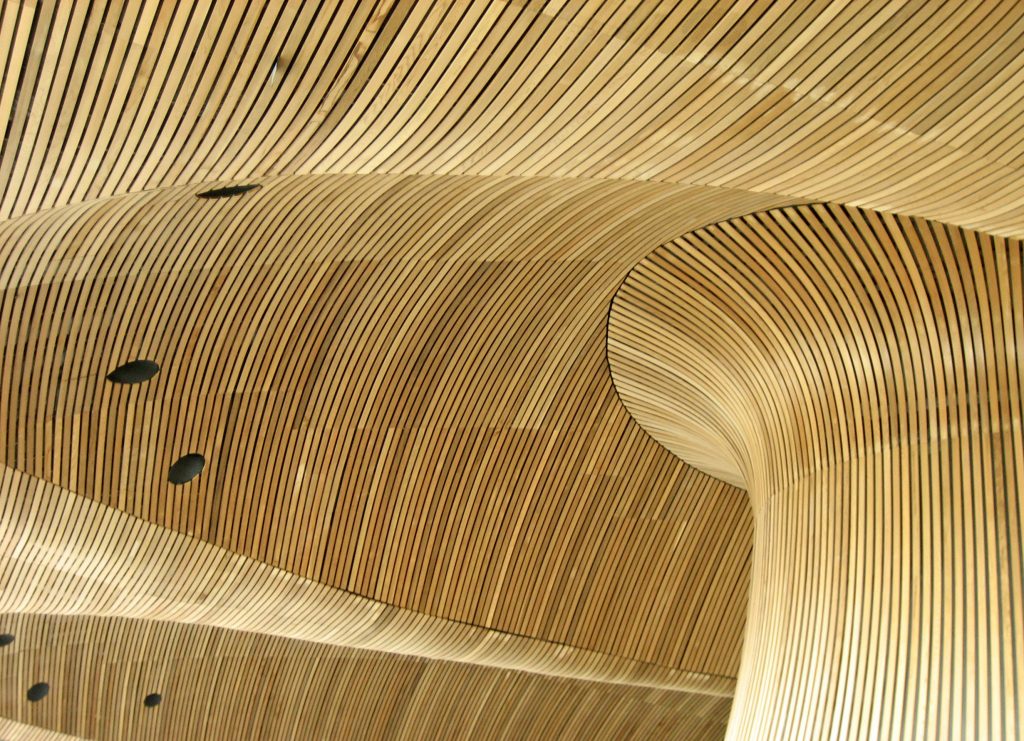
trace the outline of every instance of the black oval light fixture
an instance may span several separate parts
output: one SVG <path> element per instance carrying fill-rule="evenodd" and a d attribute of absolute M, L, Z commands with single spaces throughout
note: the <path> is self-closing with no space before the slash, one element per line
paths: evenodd
<path fill-rule="evenodd" d="M 9 645 L 14 642 L 15 638 L 14 635 L 7 633 L 0 633 L 0 647 L 4 647 Z"/>
<path fill-rule="evenodd" d="M 169 481 L 173 484 L 180 485 L 188 482 L 200 474 L 205 465 L 205 459 L 200 453 L 190 453 L 181 457 L 170 467 L 168 477 Z"/>
<path fill-rule="evenodd" d="M 49 692 L 49 685 L 43 681 L 32 685 L 27 692 L 27 699 L 32 702 L 36 702 L 46 697 Z"/>
<path fill-rule="evenodd" d="M 117 384 L 134 384 L 148 381 L 159 372 L 160 368 L 156 362 L 144 359 L 137 359 L 120 366 L 107 375 L 107 380 Z"/>
<path fill-rule="evenodd" d="M 154 707 L 160 704 L 162 700 L 162 696 L 157 693 L 151 693 L 146 696 L 143 701 L 144 706 L 148 708 Z"/>
<path fill-rule="evenodd" d="M 238 184 L 209 190 L 197 194 L 197 197 L 205 199 L 213 199 L 234 197 L 260 188 L 260 184 Z"/>

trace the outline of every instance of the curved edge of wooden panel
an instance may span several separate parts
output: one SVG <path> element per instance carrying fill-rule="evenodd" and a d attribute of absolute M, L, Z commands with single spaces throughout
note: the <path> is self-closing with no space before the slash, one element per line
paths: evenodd
<path fill-rule="evenodd" d="M 0 649 L 0 715 L 14 719 L 0 729 L 16 729 L 3 739 L 66 738 L 51 731 L 98 739 L 278 739 L 375 738 L 395 739 L 508 737 L 529 738 L 550 735 L 554 729 L 569 737 L 603 739 L 663 735 L 696 741 L 724 735 L 732 700 L 728 697 L 556 676 L 366 649 L 358 649 L 202 625 L 128 618 L 0 613 L 0 630 L 12 633 L 16 640 Z M 45 681 L 48 692 L 40 701 L 29 701 L 27 689 Z"/>
<path fill-rule="evenodd" d="M 102 505 L 5 466 L 0 469 L 0 569 L 7 583 L 30 585 L 16 591 L 0 590 L 0 612 L 123 617 L 206 625 L 342 646 L 497 667 L 541 674 L 724 696 L 731 695 L 736 681 L 731 678 L 683 671 L 429 616 L 328 587 Z"/>
<path fill-rule="evenodd" d="M 916 218 L 830 203 L 772 209 L 699 229 L 661 246 L 637 266 L 618 293 L 609 318 L 609 359 L 620 394 L 638 422 L 686 461 L 748 486 L 756 523 L 747 631 L 730 734 L 733 738 L 950 737 L 1019 738 L 1022 732 L 1024 636 L 1024 454 L 1021 349 L 1024 345 L 1024 255 L 1021 242 Z"/>
<path fill-rule="evenodd" d="M 0 717 L 0 737 L 6 741 L 79 741 L 83 737 L 51 730 L 40 726 L 16 721 L 6 717 Z"/>

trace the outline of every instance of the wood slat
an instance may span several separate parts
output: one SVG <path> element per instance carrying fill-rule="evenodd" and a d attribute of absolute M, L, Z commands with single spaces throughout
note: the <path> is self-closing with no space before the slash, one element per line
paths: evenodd
<path fill-rule="evenodd" d="M 557 179 L 302 176 L 264 180 L 261 189 L 223 200 L 197 198 L 207 185 L 140 194 L 23 217 L 0 225 L 4 282 L 0 312 L 7 324 L 3 369 L 6 546 L 14 584 L 51 583 L 46 592 L 11 590 L 8 610 L 173 620 L 554 676 L 663 688 L 718 697 L 731 693 L 742 641 L 753 520 L 743 494 L 671 457 L 633 423 L 616 399 L 603 359 L 606 306 L 621 276 L 654 242 L 741 209 L 774 205 L 774 198 L 707 188 L 598 182 L 567 190 Z M 155 359 L 161 371 L 144 385 L 112 385 L 106 374 L 135 356 Z M 179 488 L 166 481 L 171 462 L 194 450 L 208 461 L 199 478 Z M 87 500 L 153 522 L 153 531 L 82 508 Z M 200 569 L 226 580 L 214 592 L 188 584 Z M 124 595 L 84 587 L 99 581 L 125 585 Z M 196 550 L 204 540 L 228 550 Z M 285 572 L 310 580 L 300 589 Z"/>
<path fill-rule="evenodd" d="M 806 205 L 766 211 L 701 229 L 668 243 L 638 264 L 616 296 L 609 327 L 609 357 L 618 391 L 636 419 L 678 454 L 748 488 L 757 524 L 749 628 L 730 736 L 786 738 L 1018 738 L 1022 734 L 1024 602 L 1022 376 L 1020 362 L 1024 292 L 1022 243 L 924 220 L 833 205 Z"/>
<path fill-rule="evenodd" d="M 960 3 L 781 0 L 777 2 L 466 2 L 462 0 L 375 0 L 316 3 L 257 0 L 244 4 L 178 3 L 167 0 L 38 3 L 6 0 L 0 61 L 5 67 L 0 119 L 10 122 L 0 159 L 0 216 L 6 217 L 121 193 L 194 182 L 301 173 L 404 173 L 609 178 L 702 184 L 902 211 L 1002 234 L 1024 236 L 1024 198 L 1014 184 L 1024 151 L 1019 115 L 1024 75 L 1024 14 L 1016 0 L 974 0 Z"/>
<path fill-rule="evenodd" d="M 658 237 L 767 200 L 762 196 L 665 185 L 583 184 L 567 194 L 559 180 L 325 176 L 265 181 L 263 189 L 222 201 L 195 198 L 205 187 L 143 194 L 69 209 L 61 221 L 51 212 L 0 224 L 0 313 L 9 328 L 0 391 L 6 422 L 1 441 L 9 466 L 84 496 L 310 579 L 418 612 L 702 673 L 736 676 L 742 621 L 728 634 L 694 633 L 744 609 L 752 522 L 743 493 L 691 470 L 647 438 L 617 401 L 603 360 L 606 307 L 622 273 Z M 105 375 L 129 359 L 155 359 L 161 373 L 139 387 L 110 384 Z M 208 461 L 200 477 L 182 487 L 168 483 L 168 469 L 180 456 L 200 452 Z M 444 203 L 448 221 L 431 210 Z"/>
<path fill-rule="evenodd" d="M 17 641 L 0 653 L 0 681 L 17 692 L 4 692 L 0 712 L 19 721 L 57 729 L 69 735 L 20 734 L 14 727 L 4 731 L 12 738 L 396 738 L 400 739 L 505 737 L 525 738 L 556 733 L 602 739 L 641 738 L 654 734 L 697 740 L 724 733 L 730 698 L 567 679 L 465 664 L 335 647 L 230 630 L 146 620 L 0 615 L 0 620 L 17 634 Z M 24 689 L 42 676 L 49 682 L 49 695 L 35 704 L 23 700 Z M 159 706 L 147 707 L 142 702 L 149 693 L 161 694 Z M 79 714 L 62 712 L 69 702 L 83 709 Z"/>
<path fill-rule="evenodd" d="M 732 678 L 672 669 L 656 664 L 435 617 L 366 598 L 308 580 L 75 495 L 4 466 L 4 527 L 0 532 L 4 556 L 0 563 L 12 584 L 34 587 L 4 591 L 0 609 L 13 615 L 26 614 L 126 617 L 203 625 L 350 648 L 363 649 L 555 676 L 722 696 L 731 696 L 735 683 Z"/>
<path fill-rule="evenodd" d="M 328 656 L 423 683 L 380 683 L 395 712 L 384 713 L 362 686 L 344 713 L 290 720 L 291 706 L 259 730 L 267 737 L 330 736 L 345 724 L 365 736 L 406 736 L 416 715 L 439 736 L 485 735 L 478 719 L 493 714 L 496 736 L 722 737 L 732 687 L 738 687 L 733 738 L 1021 736 L 1021 410 L 1020 375 L 1024 133 L 1024 6 L 1015 0 L 907 1 L 769 0 L 325 0 L 321 1 L 1 0 L 0 18 L 0 611 L 45 635 L 94 636 L 79 665 L 60 664 L 66 643 L 38 649 L 77 689 L 36 708 L 48 731 L 128 737 L 123 697 L 83 681 L 95 665 L 139 666 L 110 636 L 174 635 L 199 663 L 199 636 L 261 655 L 287 644 L 289 669 L 267 686 L 242 673 L 239 688 L 292 703 L 306 691 L 300 671 Z M 197 700 L 156 734 L 176 739 L 205 723 L 227 737 L 252 737 L 238 710 L 221 719 Z M 107 374 L 135 359 L 155 360 L 160 372 L 139 384 L 114 383 Z M 184 455 L 204 466 L 187 484 L 171 485 L 167 472 Z M 82 715 L 86 694 L 108 704 L 100 726 Z M 38 733 L 11 720 L 0 736 Z"/>

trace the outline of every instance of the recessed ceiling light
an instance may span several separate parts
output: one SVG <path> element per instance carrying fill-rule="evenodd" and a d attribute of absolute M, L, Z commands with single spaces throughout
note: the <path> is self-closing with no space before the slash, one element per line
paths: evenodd
<path fill-rule="evenodd" d="M 107 375 L 107 379 L 113 383 L 122 384 L 133 384 L 147 381 L 156 375 L 160 368 L 158 364 L 151 360 L 137 359 L 120 366 Z"/>
<path fill-rule="evenodd" d="M 162 696 L 157 693 L 151 693 L 144 698 L 143 703 L 145 707 L 154 707 L 160 704 L 162 700 Z"/>
<path fill-rule="evenodd" d="M 29 701 L 36 702 L 47 696 L 49 691 L 49 685 L 44 682 L 40 682 L 33 685 L 27 692 L 27 698 Z"/>
<path fill-rule="evenodd" d="M 260 184 L 238 184 L 209 190 L 197 194 L 197 198 L 212 199 L 225 198 L 237 196 L 261 188 Z"/>
<path fill-rule="evenodd" d="M 4 647 L 13 643 L 15 639 L 13 634 L 3 633 L 0 636 L 0 647 Z"/>
<path fill-rule="evenodd" d="M 184 484 L 196 477 L 203 469 L 205 465 L 205 459 L 200 453 L 190 453 L 181 457 L 170 467 L 168 477 L 169 481 L 173 484 Z"/>

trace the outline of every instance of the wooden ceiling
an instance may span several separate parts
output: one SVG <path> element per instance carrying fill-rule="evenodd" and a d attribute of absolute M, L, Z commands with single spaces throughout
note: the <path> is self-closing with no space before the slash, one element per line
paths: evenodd
<path fill-rule="evenodd" d="M 434 661 L 386 652 L 343 648 L 240 631 L 150 620 L 32 615 L 11 620 L 21 643 L 19 660 L 50 681 L 50 693 L 26 712 L 17 707 L 25 702 L 21 691 L 3 699 L 0 708 L 5 715 L 19 715 L 40 726 L 62 726 L 79 737 L 182 738 L 181 729 L 188 729 L 188 738 L 451 738 L 571 736 L 609 738 L 671 734 L 694 740 L 723 735 L 731 704 L 730 697 L 572 679 L 452 661 Z M 159 689 L 160 704 L 147 707 L 143 699 Z M 0 732 L 19 739 L 18 730 L 0 722 Z M 66 714 L 68 705 L 81 706 L 83 711 Z"/>
<path fill-rule="evenodd" d="M 1017 357 L 1024 346 L 1024 243 L 914 218 L 828 204 L 773 209 L 699 229 L 661 247 L 637 264 L 618 293 L 609 322 L 609 361 L 623 401 L 638 420 L 675 452 L 746 485 L 759 528 L 744 664 L 747 682 L 738 695 L 736 735 L 811 738 L 1019 738 L 1024 689 L 1016 674 L 1024 656 L 1024 553 L 1022 549 L 1024 442 L 1021 425 L 1024 372 Z M 699 421 L 707 432 L 689 442 Z M 706 457 L 710 436 L 718 458 Z"/>
<path fill-rule="evenodd" d="M 0 13 L 0 395 L 0 634 L 0 733 L 5 738 L 548 738 L 1020 737 L 1024 732 L 1024 629 L 1022 374 L 1024 193 L 1017 177 L 1024 151 L 1024 9 L 1017 2 L 367 2 L 6 2 Z M 135 358 L 155 361 L 160 372 L 140 384 L 112 384 L 107 374 Z M 171 464 L 188 453 L 203 455 L 202 473 L 180 486 L 167 481 Z M 218 199 L 197 196 L 236 184 L 260 187 Z M 51 691 L 36 703 L 25 692 L 39 681 Z"/>

